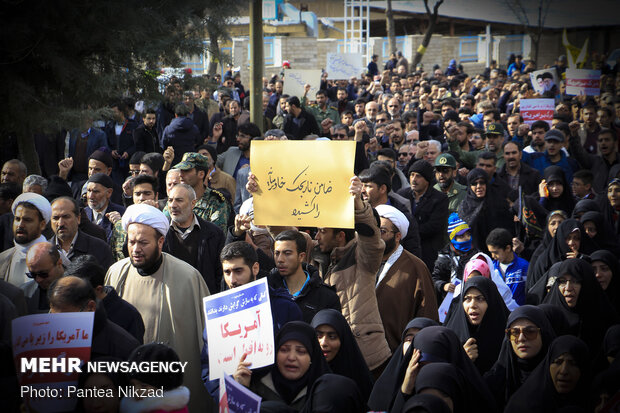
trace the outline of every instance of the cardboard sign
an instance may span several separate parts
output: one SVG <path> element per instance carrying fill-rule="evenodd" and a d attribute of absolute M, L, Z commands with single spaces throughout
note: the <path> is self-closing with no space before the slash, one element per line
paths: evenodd
<path fill-rule="evenodd" d="M 61 367 L 52 368 L 50 372 L 22 372 L 22 360 L 29 361 L 51 358 L 59 362 L 72 358 L 79 358 L 83 364 L 90 360 L 90 356 L 94 316 L 94 312 L 35 314 L 18 318 L 12 321 L 12 347 L 17 369 L 18 380 L 22 388 L 32 389 L 23 397 L 30 411 L 52 412 L 73 411 L 78 399 L 70 397 L 67 390 L 68 386 L 77 386 L 79 372 L 69 373 L 63 372 Z"/>
<path fill-rule="evenodd" d="M 600 93 L 600 82 L 601 70 L 571 69 L 566 69 L 566 95 L 575 95 L 598 96 Z"/>
<path fill-rule="evenodd" d="M 352 141 L 253 141 L 251 147 L 251 169 L 257 180 L 259 190 L 253 194 L 254 201 L 254 225 L 329 227 L 336 228 L 354 228 L 354 199 L 348 190 L 353 172 L 356 142 Z"/>
<path fill-rule="evenodd" d="M 283 93 L 292 96 L 296 96 L 301 99 L 305 92 L 304 88 L 305 84 L 309 84 L 311 87 L 307 95 L 308 100 L 314 100 L 317 92 L 320 88 L 321 76 L 321 70 L 310 70 L 288 69 L 285 73 L 285 77 L 283 87 Z"/>
<path fill-rule="evenodd" d="M 555 106 L 555 102 L 554 99 L 522 99 L 519 104 L 520 108 L 520 113 L 524 120 L 524 123 L 530 125 L 536 121 L 543 120 L 547 122 L 551 125 L 553 118 Z"/>
<path fill-rule="evenodd" d="M 456 287 L 455 289 L 455 293 L 451 292 L 448 292 L 445 297 L 440 306 L 438 309 L 439 317 L 439 321 L 443 324 L 446 317 L 450 307 L 452 301 L 456 292 Z M 461 282 L 457 279 L 454 283 L 457 288 Z M 460 286 L 459 289 L 460 291 Z"/>
<path fill-rule="evenodd" d="M 226 375 L 223 379 L 220 379 L 220 388 L 225 388 L 225 392 L 223 398 L 221 397 L 222 402 L 220 405 L 220 409 L 222 408 L 224 399 L 226 404 L 227 412 L 234 413 L 259 413 L 262 398 L 242 385 L 238 383 L 230 376 Z"/>
<path fill-rule="evenodd" d="M 246 361 L 252 362 L 251 368 L 257 368 L 274 364 L 274 334 L 267 279 L 263 278 L 254 282 L 204 298 L 203 303 L 206 322 L 209 356 L 210 380 L 217 380 L 223 375 L 229 375 L 235 372 L 242 354 L 247 353 Z"/>
<path fill-rule="evenodd" d="M 326 70 L 329 79 L 339 80 L 344 79 L 348 80 L 352 77 L 359 77 L 363 71 L 363 58 L 361 53 L 327 53 Z"/>
<path fill-rule="evenodd" d="M 530 73 L 530 77 L 532 85 L 535 91 L 541 95 L 552 96 L 559 94 L 558 83 L 559 85 L 559 79 L 555 68 L 548 69 L 544 69 L 536 71 Z"/>

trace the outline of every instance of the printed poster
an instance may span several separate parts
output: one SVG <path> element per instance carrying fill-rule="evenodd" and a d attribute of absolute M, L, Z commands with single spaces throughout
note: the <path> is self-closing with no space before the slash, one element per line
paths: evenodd
<path fill-rule="evenodd" d="M 19 383 L 22 387 L 22 395 L 30 411 L 47 412 L 73 411 L 78 399 L 67 397 L 67 386 L 77 386 L 79 372 L 72 373 L 59 371 L 63 370 L 67 371 L 67 358 L 79 358 L 83 366 L 90 358 L 94 316 L 94 312 L 37 314 L 20 317 L 12 321 L 12 345 Z M 39 372 L 42 366 L 41 361 L 46 359 L 54 359 L 61 367 L 50 368 L 51 372 Z M 22 360 L 37 364 L 22 373 Z M 23 394 L 24 389 L 28 390 L 27 394 Z"/>
<path fill-rule="evenodd" d="M 329 227 L 338 228 L 354 228 L 354 199 L 349 192 L 350 180 L 353 174 L 356 141 L 253 141 L 251 147 L 251 169 L 257 180 L 258 190 L 253 196 L 255 225 Z"/>
<path fill-rule="evenodd" d="M 559 79 L 555 68 L 551 68 L 547 69 L 543 69 L 535 71 L 530 73 L 530 77 L 532 85 L 535 91 L 536 92 L 542 95 L 549 96 L 549 97 L 559 95 Z"/>
<path fill-rule="evenodd" d="M 246 361 L 252 362 L 251 368 L 258 368 L 274 364 L 274 334 L 267 279 L 264 278 L 239 287 L 206 297 L 203 300 L 208 341 L 210 380 L 215 380 L 224 375 L 231 375 L 235 372 L 242 354 L 247 353 Z"/>
<path fill-rule="evenodd" d="M 566 69 L 566 95 L 575 95 L 598 96 L 600 93 L 600 82 L 601 70 L 571 69 Z"/>
<path fill-rule="evenodd" d="M 328 79 L 339 80 L 345 79 L 347 80 L 353 77 L 360 77 L 360 76 L 364 69 L 362 53 L 328 53 L 327 56 L 326 67 L 326 71 L 328 75 Z"/>
<path fill-rule="evenodd" d="M 541 120 L 548 122 L 551 127 L 555 108 L 555 99 L 522 99 L 519 104 L 521 116 L 526 124 L 530 125 L 536 121 Z"/>

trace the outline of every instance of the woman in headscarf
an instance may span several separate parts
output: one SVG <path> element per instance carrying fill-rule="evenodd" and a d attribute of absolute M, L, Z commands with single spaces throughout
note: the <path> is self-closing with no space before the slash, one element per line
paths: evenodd
<path fill-rule="evenodd" d="M 322 351 L 333 373 L 347 377 L 355 381 L 363 396 L 364 402 L 367 401 L 373 386 L 373 379 L 349 326 L 341 312 L 333 309 L 325 309 L 318 312 L 314 317 L 311 323 L 312 327 L 316 330 L 317 337 Z"/>
<path fill-rule="evenodd" d="M 575 204 L 571 189 L 567 182 L 564 171 L 561 167 L 553 165 L 546 168 L 543 174 L 543 179 L 539 185 L 539 190 L 540 204 L 549 211 L 553 211 L 558 209 L 562 210 L 569 216 L 571 215 Z"/>
<path fill-rule="evenodd" d="M 378 411 L 389 411 L 393 406 L 396 396 L 400 391 L 404 376 L 411 359 L 413 352 L 411 344 L 416 335 L 426 328 L 439 325 L 436 321 L 423 317 L 419 317 L 410 321 L 405 328 L 402 335 L 402 343 L 394 352 L 390 361 L 381 375 L 376 382 L 373 388 L 368 402 L 368 406 L 371 410 Z"/>
<path fill-rule="evenodd" d="M 607 250 L 615 254 L 620 254 L 620 245 L 618 242 L 617 237 L 610 232 L 609 227 L 606 223 L 603 214 L 597 211 L 588 211 L 581 216 L 580 221 L 583 226 L 585 232 L 592 241 L 596 249 Z"/>
<path fill-rule="evenodd" d="M 431 394 L 438 395 L 448 406 L 453 413 L 475 411 L 470 399 L 471 395 L 467 393 L 465 381 L 461 370 L 447 363 L 438 362 L 428 364 L 422 367 L 416 378 L 415 385 L 415 395 Z"/>
<path fill-rule="evenodd" d="M 618 322 L 618 316 L 595 277 L 593 267 L 587 262 L 581 259 L 568 259 L 562 263 L 558 275 L 550 292 L 543 301 L 558 306 L 568 319 L 570 333 L 584 340 L 588 346 L 592 354 L 596 354 L 600 348 L 604 335 L 609 327 Z"/>
<path fill-rule="evenodd" d="M 335 374 L 324 374 L 316 380 L 309 393 L 306 405 L 302 411 L 304 413 L 365 413 L 368 411 L 364 397 L 355 382 L 350 378 Z"/>
<path fill-rule="evenodd" d="M 600 212 L 600 208 L 598 204 L 595 200 L 591 199 L 582 199 L 576 203 L 572 213 L 572 218 L 579 219 L 587 212 L 593 211 Z"/>
<path fill-rule="evenodd" d="M 551 344 L 546 357 L 534 370 L 523 384 L 512 396 L 506 405 L 505 413 L 543 413 L 554 412 L 564 407 L 571 406 L 583 406 L 587 400 L 586 395 L 587 384 L 589 379 L 588 368 L 589 359 L 587 346 L 583 341 L 573 336 L 568 335 L 556 338 Z"/>
<path fill-rule="evenodd" d="M 123 387 L 128 385 L 128 381 L 124 374 L 109 372 L 101 373 L 91 372 L 84 370 L 80 375 L 78 379 L 78 387 L 81 389 L 112 389 L 112 397 L 82 397 L 76 411 L 83 413 L 118 413 L 120 406 L 121 397 L 118 391 L 119 387 Z M 113 357 L 100 357 L 91 361 L 110 362 L 119 362 L 123 360 Z"/>
<path fill-rule="evenodd" d="M 569 330 L 570 330 L 568 321 L 562 310 L 558 307 L 554 305 L 546 303 L 542 303 L 536 306 L 544 312 L 547 319 L 550 323 L 552 327 L 556 337 L 569 334 Z"/>
<path fill-rule="evenodd" d="M 431 413 L 452 413 L 452 411 L 444 399 L 437 395 L 429 393 L 422 394 L 417 394 L 412 397 L 406 402 L 401 411 L 403 413 L 418 413 L 422 412 Z"/>
<path fill-rule="evenodd" d="M 488 253 L 487 247 L 485 241 L 489 232 L 495 228 L 504 228 L 514 235 L 514 224 L 513 215 L 509 207 L 507 200 L 497 193 L 489 183 L 489 178 L 487 174 L 483 169 L 475 168 L 468 173 L 467 180 L 468 187 L 466 196 L 459 206 L 458 215 L 472 228 L 472 238 L 474 246 L 480 251 Z"/>
<path fill-rule="evenodd" d="M 428 327 L 419 332 L 414 339 L 413 344 L 414 349 L 419 352 L 419 364 L 424 365 L 430 363 L 441 362 L 450 364 L 454 367 L 458 367 L 463 374 L 467 386 L 465 390 L 476 402 L 476 411 L 495 412 L 496 408 L 495 400 L 474 364 L 467 355 L 461 344 L 459 339 L 453 331 L 445 327 L 436 326 L 438 327 Z"/>
<path fill-rule="evenodd" d="M 307 401 L 307 394 L 316 380 L 322 375 L 330 372 L 329 367 L 322 353 L 315 331 L 309 324 L 299 321 L 293 321 L 284 325 L 275 338 L 276 360 L 269 373 L 260 378 L 252 377 L 251 363 L 245 361 L 245 355 L 242 356 L 234 376 L 235 380 L 247 387 L 266 401 L 280 401 L 297 411 L 301 410 Z"/>
<path fill-rule="evenodd" d="M 556 335 L 542 309 L 529 305 L 525 305 L 511 312 L 506 323 L 506 333 L 499 356 L 493 367 L 483 377 L 494 395 L 498 405 L 503 406 L 512 395 L 525 381 L 534 369 L 546 356 L 548 347 Z"/>
<path fill-rule="evenodd" d="M 536 283 L 551 267 L 555 263 L 571 258 L 579 258 L 590 253 L 594 252 L 591 241 L 584 231 L 580 223 L 576 220 L 571 218 L 565 220 L 559 225 L 555 235 L 545 250 L 537 260 L 533 267 L 530 263 L 527 276 L 527 282 L 528 290 L 532 288 Z"/>
<path fill-rule="evenodd" d="M 445 325 L 456 333 L 467 354 L 477 367 L 479 372 L 483 374 L 491 368 L 498 357 L 504 336 L 504 328 L 509 312 L 494 282 L 488 278 L 475 276 L 465 282 L 462 293 L 458 297 L 458 305 L 451 308 L 454 312 Z"/>
<path fill-rule="evenodd" d="M 529 290 L 527 294 L 527 304 L 537 305 L 541 304 L 551 289 L 555 281 L 559 274 L 560 267 L 563 261 L 559 261 L 552 265 L 550 269 L 543 274 Z"/>
<path fill-rule="evenodd" d="M 599 250 L 591 254 L 590 257 L 595 272 L 595 276 L 608 298 L 611 304 L 615 307 L 616 311 L 620 314 L 620 264 L 618 260 L 618 256 L 606 250 Z"/>
<path fill-rule="evenodd" d="M 612 226 L 612 232 L 617 238 L 620 234 L 620 178 L 612 178 L 607 187 L 606 197 L 601 195 L 596 197 L 595 200 L 598 204 L 600 210 L 603 214 L 608 224 Z"/>
<path fill-rule="evenodd" d="M 543 253 L 547 248 L 551 242 L 561 222 L 568 218 L 565 212 L 561 210 L 556 210 L 551 212 L 547 215 L 546 224 L 545 228 L 544 235 L 540 243 L 534 251 L 529 261 L 529 268 L 533 268 L 538 259 Z M 530 288 L 530 284 L 528 282 L 528 288 Z"/>

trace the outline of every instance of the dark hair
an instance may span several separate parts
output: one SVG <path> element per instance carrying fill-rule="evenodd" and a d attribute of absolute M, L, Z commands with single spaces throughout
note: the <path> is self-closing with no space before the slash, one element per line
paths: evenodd
<path fill-rule="evenodd" d="M 297 107 L 298 108 L 302 107 L 301 106 L 299 99 L 297 96 L 291 96 L 286 100 L 289 105 L 293 105 Z"/>
<path fill-rule="evenodd" d="M 175 107 L 174 111 L 176 116 L 181 117 L 185 117 L 189 115 L 189 108 L 184 104 L 179 104 Z"/>
<path fill-rule="evenodd" d="M 243 258 L 244 264 L 251 268 L 258 261 L 258 257 L 256 252 L 254 248 L 248 243 L 244 241 L 236 241 L 229 244 L 225 245 L 220 254 L 220 262 L 229 261 L 239 258 Z"/>
<path fill-rule="evenodd" d="M 482 159 L 487 160 L 493 160 L 494 164 L 497 160 L 495 153 L 489 151 L 485 151 L 478 154 L 477 159 L 478 160 Z"/>
<path fill-rule="evenodd" d="M 465 127 L 466 129 L 466 134 L 470 134 L 474 132 L 475 130 L 475 128 L 471 123 L 462 121 L 460 122 L 458 122 L 456 126 L 461 127 Z"/>
<path fill-rule="evenodd" d="M 401 119 L 394 119 L 390 121 L 389 120 L 388 124 L 400 124 L 401 128 L 404 129 L 405 129 L 405 122 Z"/>
<path fill-rule="evenodd" d="M 504 249 L 508 246 L 512 246 L 512 236 L 509 231 L 503 228 L 494 228 L 488 235 L 486 239 L 486 244 L 496 247 Z"/>
<path fill-rule="evenodd" d="M 498 110 L 496 109 L 491 109 L 484 111 L 483 116 L 485 116 L 491 114 L 492 114 L 495 121 L 499 121 L 500 119 L 500 114 Z"/>
<path fill-rule="evenodd" d="M 132 179 L 132 186 L 135 188 L 136 185 L 145 184 L 150 184 L 152 187 L 154 193 L 157 194 L 159 186 L 157 178 L 153 176 L 144 174 L 141 174 Z"/>
<path fill-rule="evenodd" d="M 13 200 L 19 196 L 22 192 L 22 187 L 17 184 L 13 182 L 9 182 L 0 184 L 0 199 L 7 200 L 11 199 Z"/>
<path fill-rule="evenodd" d="M 502 145 L 502 149 L 506 149 L 505 148 L 508 144 L 512 144 L 516 145 L 517 148 L 520 153 L 522 151 L 522 147 L 521 146 L 518 142 L 510 140 L 505 142 Z"/>
<path fill-rule="evenodd" d="M 327 91 L 324 89 L 320 89 L 316 92 L 316 96 L 320 95 L 327 96 Z"/>
<path fill-rule="evenodd" d="M 197 151 L 204 149 L 209 152 L 214 164 L 214 166 L 217 161 L 217 152 L 214 146 L 215 145 L 212 145 L 204 144 L 197 147 L 196 150 Z"/>
<path fill-rule="evenodd" d="M 48 298 L 51 306 L 54 306 L 54 303 L 59 303 L 74 306 L 80 308 L 84 308 L 91 300 L 96 302 L 96 295 L 94 289 L 89 282 L 82 278 L 77 277 L 76 282 L 67 283 L 63 283 L 63 285 L 58 285 L 60 280 L 64 280 L 67 276 L 63 276 L 52 283 L 48 291 Z"/>
<path fill-rule="evenodd" d="M 603 134 L 609 134 L 615 142 L 617 140 L 617 136 L 615 132 L 612 129 L 608 128 L 601 128 L 601 129 L 599 132 L 598 137 L 599 137 Z"/>
<path fill-rule="evenodd" d="M 570 129 L 568 123 L 564 122 L 560 122 L 556 124 L 555 129 L 559 130 L 564 133 L 565 136 L 570 136 Z M 600 137 L 600 133 L 599 131 L 599 135 Z M 615 137 L 615 132 L 614 135 Z"/>
<path fill-rule="evenodd" d="M 129 158 L 129 162 L 128 163 L 132 165 L 140 164 L 141 162 L 142 157 L 146 154 L 144 151 L 137 151 L 132 154 L 133 155 Z"/>
<path fill-rule="evenodd" d="M 67 276 L 75 276 L 89 281 L 91 286 L 94 288 L 105 285 L 104 282 L 106 272 L 93 255 L 87 254 L 75 258 L 67 268 L 64 275 Z"/>
<path fill-rule="evenodd" d="M 345 242 L 347 242 L 347 243 L 355 238 L 355 233 L 356 233 L 355 229 L 345 228 L 332 228 L 333 232 L 333 234 L 337 234 L 341 232 L 345 233 Z"/>
<path fill-rule="evenodd" d="M 349 126 L 345 124 L 341 123 L 337 124 L 333 127 L 334 131 L 343 129 L 347 132 L 345 132 L 348 136 L 349 132 Z"/>
<path fill-rule="evenodd" d="M 245 122 L 238 126 L 238 132 L 240 132 L 250 136 L 253 140 L 253 138 L 261 137 L 262 135 L 260 128 L 254 123 L 250 122 Z"/>
<path fill-rule="evenodd" d="M 548 123 L 546 121 L 540 120 L 536 120 L 538 121 L 533 122 L 530 128 L 533 132 L 534 129 L 540 129 L 540 128 L 544 129 L 545 132 L 549 131 L 550 127 Z"/>
<path fill-rule="evenodd" d="M 417 120 L 417 113 L 409 111 L 402 114 L 402 118 L 405 123 L 409 123 L 408 122 L 413 119 Z"/>
<path fill-rule="evenodd" d="M 441 103 L 441 107 L 448 106 L 454 109 L 458 108 L 456 103 L 453 99 L 449 98 L 445 98 Z"/>
<path fill-rule="evenodd" d="M 573 179 L 577 178 L 581 180 L 586 185 L 592 185 L 592 184 L 594 177 L 592 171 L 585 169 L 583 169 L 578 171 L 573 175 Z"/>
<path fill-rule="evenodd" d="M 397 152 L 390 148 L 381 148 L 383 149 L 379 149 L 377 153 L 377 156 L 380 156 L 379 155 L 388 157 L 393 160 L 396 161 L 398 158 Z"/>
<path fill-rule="evenodd" d="M 473 114 L 473 110 L 470 108 L 466 107 L 462 107 L 458 109 L 457 113 L 460 114 L 466 114 L 470 116 L 474 115 Z"/>
<path fill-rule="evenodd" d="M 72 211 L 75 215 L 76 217 L 81 215 L 80 214 L 80 208 L 78 203 L 76 199 L 72 197 L 66 196 L 56 197 L 52 202 L 52 205 L 58 201 L 66 201 L 71 203 L 73 207 L 72 206 Z"/>
<path fill-rule="evenodd" d="M 297 251 L 298 254 L 304 252 L 305 254 L 307 247 L 307 242 L 305 237 L 297 230 L 286 230 L 278 234 L 275 238 L 275 242 L 282 241 L 294 241 L 296 245 Z"/>
<path fill-rule="evenodd" d="M 385 185 L 387 189 L 387 192 L 390 192 L 392 187 L 391 178 L 391 174 L 387 169 L 380 165 L 374 165 L 360 172 L 358 176 L 362 183 L 375 183 L 379 187 Z"/>
<path fill-rule="evenodd" d="M 161 171 L 165 162 L 163 155 L 157 152 L 152 152 L 146 154 L 141 158 L 140 163 L 146 164 L 148 166 L 155 172 Z"/>
<path fill-rule="evenodd" d="M 143 115 L 144 119 L 145 118 L 147 114 L 152 114 L 157 115 L 157 113 L 155 109 L 153 108 L 147 108 Z"/>

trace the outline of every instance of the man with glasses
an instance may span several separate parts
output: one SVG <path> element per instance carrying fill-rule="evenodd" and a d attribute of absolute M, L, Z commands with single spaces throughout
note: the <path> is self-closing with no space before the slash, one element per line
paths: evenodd
<path fill-rule="evenodd" d="M 373 123 L 373 125 L 376 121 L 376 118 L 379 111 L 379 106 L 376 101 L 371 101 L 366 104 L 365 109 L 365 119 Z"/>
<path fill-rule="evenodd" d="M 388 113 L 391 119 L 391 120 L 400 119 L 401 115 L 401 104 L 399 100 L 395 97 L 394 97 L 387 102 L 387 107 Z"/>
<path fill-rule="evenodd" d="M 59 252 L 55 245 L 49 242 L 42 242 L 34 245 L 29 249 L 26 258 L 27 271 L 26 274 L 30 280 L 20 287 L 23 291 L 27 302 L 28 314 L 47 313 L 50 308 L 47 295 L 47 291 L 52 282 L 60 278 L 64 273 L 64 269 Z"/>
<path fill-rule="evenodd" d="M 343 124 L 338 124 L 333 128 L 333 132 L 331 135 L 333 140 L 349 140 L 349 128 L 347 125 Z"/>
<path fill-rule="evenodd" d="M 398 156 L 397 165 L 399 169 L 403 170 L 406 166 L 413 155 L 410 152 L 410 147 L 413 146 L 406 143 L 400 147 L 398 152 Z"/>

